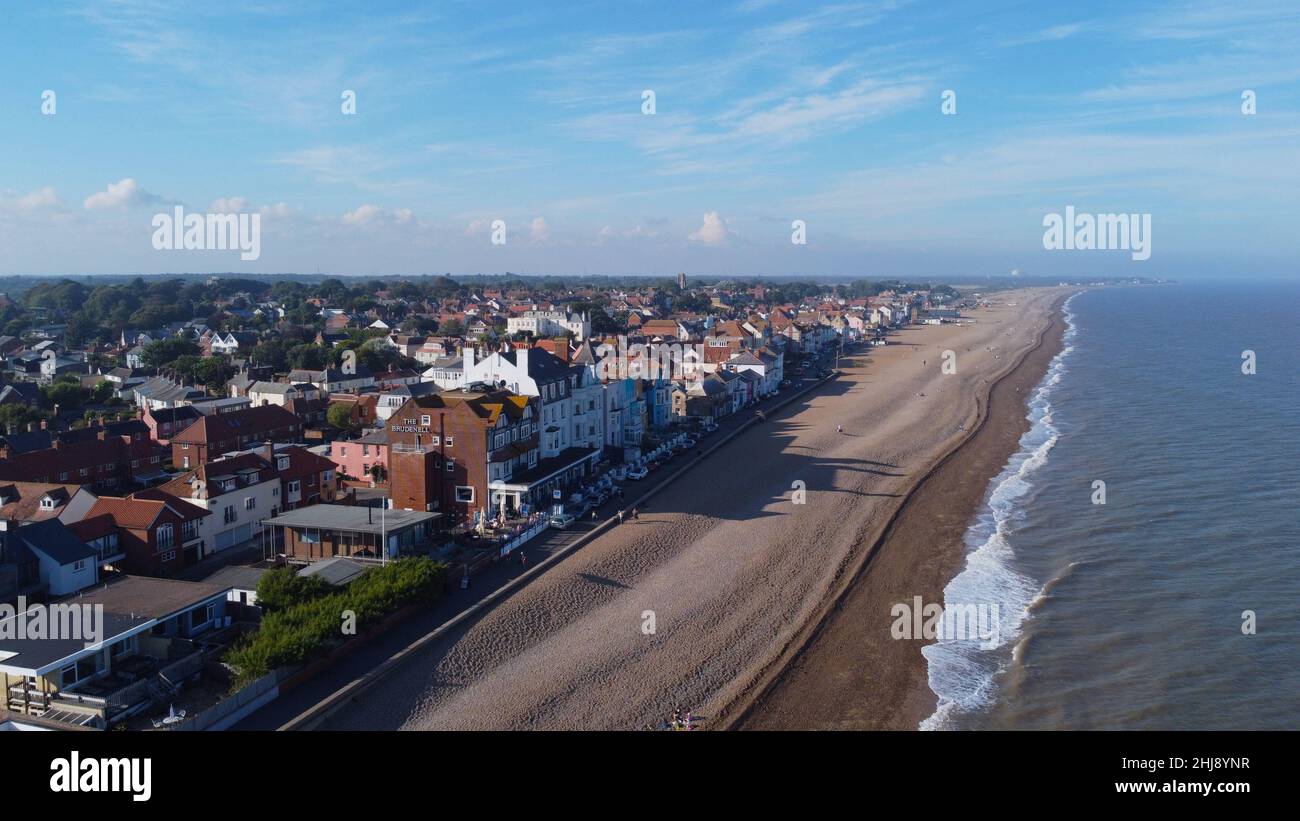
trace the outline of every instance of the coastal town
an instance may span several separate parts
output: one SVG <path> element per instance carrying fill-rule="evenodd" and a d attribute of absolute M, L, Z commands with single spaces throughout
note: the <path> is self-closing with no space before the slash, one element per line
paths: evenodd
<path fill-rule="evenodd" d="M 132 279 L 98 286 L 69 279 L 38 281 L 25 291 L 0 294 L 0 600 L 11 606 L 11 628 L 31 609 L 68 604 L 100 608 L 102 633 L 95 641 L 42 641 L 0 629 L 5 720 L 49 728 L 218 729 L 234 725 L 419 610 L 526 581 L 528 555 L 547 543 L 572 550 L 602 530 L 640 522 L 653 488 L 668 484 L 724 441 L 835 378 L 842 356 L 887 347 L 903 329 L 966 323 L 982 296 L 931 283 L 704 281 L 677 279 L 568 282 L 505 276 L 461 283 L 447 276 L 402 281 L 209 277 Z"/>

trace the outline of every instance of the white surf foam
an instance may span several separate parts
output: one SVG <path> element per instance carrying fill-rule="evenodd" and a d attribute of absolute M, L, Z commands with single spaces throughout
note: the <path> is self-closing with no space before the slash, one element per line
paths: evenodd
<path fill-rule="evenodd" d="M 920 730 L 945 729 L 961 713 L 989 704 L 995 696 L 995 680 L 1011 655 L 1007 648 L 1015 648 L 1033 602 L 1043 594 L 1043 585 L 1013 569 L 1014 549 L 1010 536 L 1014 524 L 1024 517 L 1023 499 L 1033 488 L 1032 477 L 1046 463 L 1060 433 L 1052 423 L 1051 395 L 1063 376 L 1077 329 L 1070 307 L 1073 296 L 1062 307 L 1067 326 L 1061 351 L 1054 357 L 1028 404 L 1029 430 L 1021 437 L 1019 450 L 992 482 L 986 503 L 965 535 L 967 565 L 944 589 L 944 605 L 997 605 L 1001 618 L 996 643 L 944 638 L 922 649 L 928 665 L 928 682 L 939 701 L 935 713 L 920 723 Z"/>

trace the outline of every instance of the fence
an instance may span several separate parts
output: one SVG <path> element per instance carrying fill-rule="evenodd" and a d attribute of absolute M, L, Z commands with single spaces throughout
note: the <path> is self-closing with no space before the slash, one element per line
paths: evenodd
<path fill-rule="evenodd" d="M 503 544 L 500 549 L 499 555 L 503 557 L 524 544 L 544 530 L 548 525 L 548 521 L 542 518 L 539 523 L 524 531 L 514 538 Z"/>

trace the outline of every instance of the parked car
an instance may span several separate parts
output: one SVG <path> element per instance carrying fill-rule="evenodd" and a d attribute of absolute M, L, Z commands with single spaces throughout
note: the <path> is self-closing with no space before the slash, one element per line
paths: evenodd
<path fill-rule="evenodd" d="M 556 514 L 551 517 L 549 523 L 551 527 L 563 530 L 568 528 L 575 520 L 575 516 L 568 514 Z"/>
<path fill-rule="evenodd" d="M 627 472 L 627 478 L 631 480 L 641 480 L 647 477 L 649 472 L 645 466 L 639 466 L 632 469 Z"/>

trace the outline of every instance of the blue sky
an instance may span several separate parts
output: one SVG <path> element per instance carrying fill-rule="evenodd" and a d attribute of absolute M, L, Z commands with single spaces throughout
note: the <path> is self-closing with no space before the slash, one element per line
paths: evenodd
<path fill-rule="evenodd" d="M 1237 3 L 814 3 L 755 0 L 715 3 L 189 3 L 119 0 L 88 3 L 52 2 L 0 13 L 0 273 L 325 272 L 338 274 L 525 273 L 918 276 L 1024 273 L 1171 276 L 1297 275 L 1300 237 L 1300 13 L 1293 0 Z M 262 256 L 247 263 L 231 252 L 157 252 L 150 243 L 152 215 L 180 204 L 188 210 L 262 213 Z M 1042 218 L 1069 205 L 1080 211 L 1152 214 L 1152 256 L 1140 263 L 1121 251 L 1044 251 Z M 489 242 L 488 224 L 498 218 L 508 225 L 504 247 Z M 807 223 L 807 245 L 789 242 L 794 219 Z M 341 93 L 356 92 L 356 115 L 341 114 Z M 941 94 L 956 92 L 957 114 L 941 113 Z M 1257 114 L 1243 115 L 1241 94 L 1255 91 Z M 642 114 L 642 91 L 655 91 L 656 113 Z M 53 117 L 40 111 L 46 89 L 57 93 Z"/>

